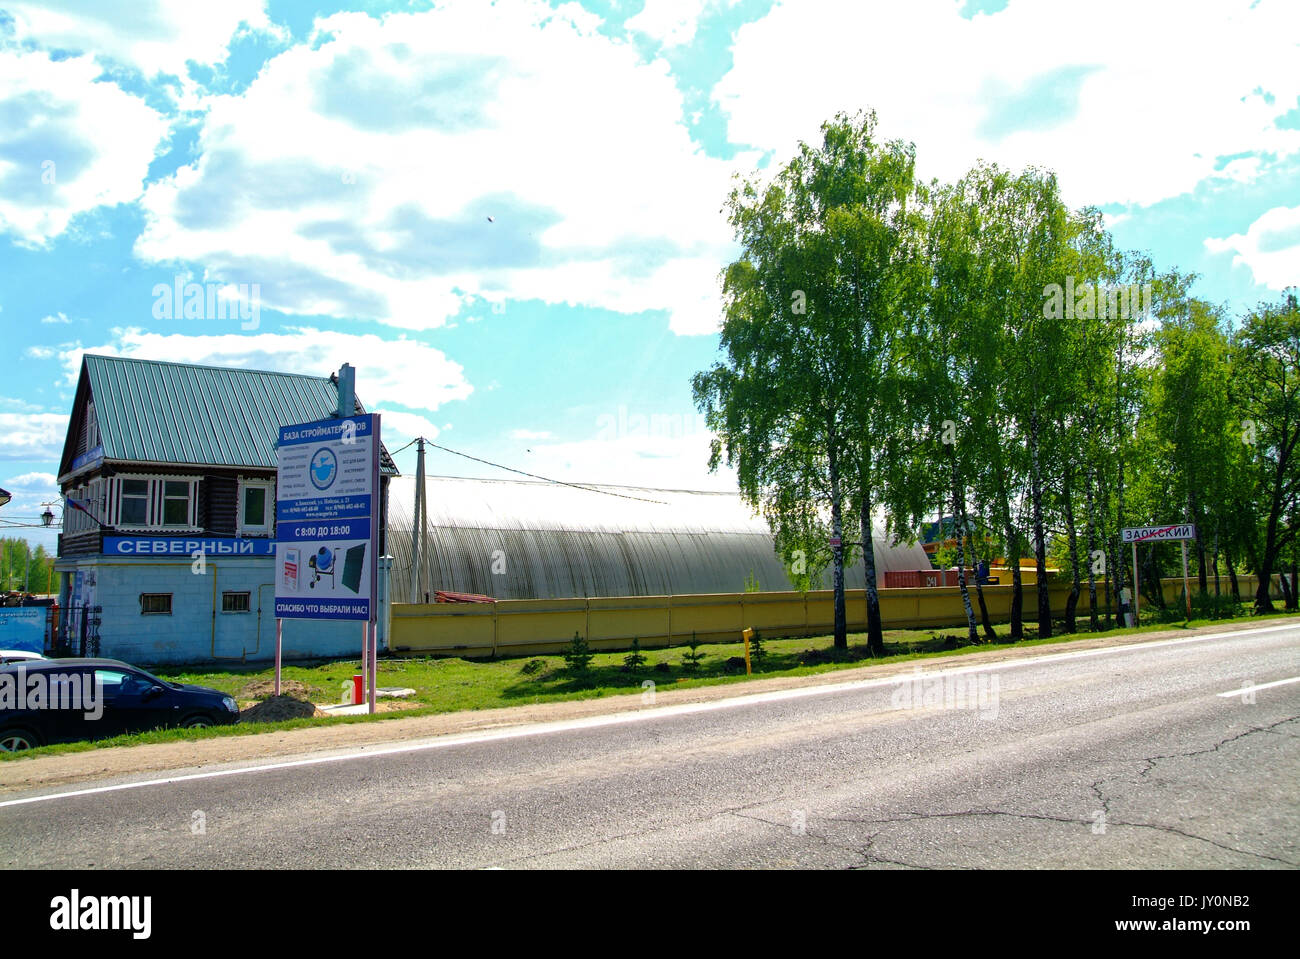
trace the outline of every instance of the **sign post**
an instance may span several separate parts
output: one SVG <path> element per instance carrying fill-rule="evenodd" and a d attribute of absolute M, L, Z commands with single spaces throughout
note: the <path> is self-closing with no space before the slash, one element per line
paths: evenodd
<path fill-rule="evenodd" d="M 1139 542 L 1181 541 L 1182 545 L 1183 575 L 1187 617 L 1189 621 L 1191 614 L 1190 593 L 1186 553 L 1186 541 L 1197 538 L 1194 524 L 1172 524 L 1172 525 L 1126 528 L 1122 530 L 1122 541 L 1132 543 L 1134 571 L 1134 601 L 1135 619 L 1138 606 L 1138 577 L 1137 546 Z"/>
<path fill-rule="evenodd" d="M 377 581 L 380 498 L 379 491 L 380 418 L 376 413 L 281 427 L 277 451 L 276 619 L 343 620 L 362 621 L 364 633 L 362 672 L 370 677 L 369 712 L 374 712 L 373 686 L 377 663 L 372 642 L 377 638 Z M 277 627 L 277 663 L 281 654 L 280 631 Z"/>
<path fill-rule="evenodd" d="M 1140 625 L 1140 594 L 1139 569 L 1137 555 L 1137 544 L 1134 540 L 1132 547 L 1134 575 L 1134 601 L 1133 605 L 1134 617 L 1134 626 Z"/>
<path fill-rule="evenodd" d="M 1189 622 L 1191 617 L 1190 591 L 1189 584 L 1186 540 L 1182 540 L 1180 544 L 1182 555 L 1182 562 L 1187 619 Z"/>

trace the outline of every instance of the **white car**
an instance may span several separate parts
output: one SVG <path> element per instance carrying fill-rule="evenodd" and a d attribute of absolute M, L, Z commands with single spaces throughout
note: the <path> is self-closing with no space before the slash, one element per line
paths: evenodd
<path fill-rule="evenodd" d="M 0 665 L 28 661 L 40 661 L 48 658 L 40 653 L 23 650 L 14 650 L 0 649 Z"/>

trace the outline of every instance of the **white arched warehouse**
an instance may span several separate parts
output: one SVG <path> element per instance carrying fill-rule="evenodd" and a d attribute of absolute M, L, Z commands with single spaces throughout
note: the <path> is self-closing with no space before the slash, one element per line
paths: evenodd
<path fill-rule="evenodd" d="M 766 521 L 753 515 L 737 494 L 584 484 L 588 489 L 535 481 L 430 477 L 426 479 L 427 523 L 422 549 L 420 598 L 442 591 L 482 594 L 501 600 L 741 592 L 751 574 L 763 590 L 793 589 L 777 556 Z M 392 557 L 391 594 L 398 603 L 410 599 L 415 478 L 403 475 L 390 480 L 387 548 Z M 875 546 L 879 583 L 886 571 L 931 568 L 922 546 L 893 545 L 878 535 Z M 846 587 L 864 588 L 861 562 L 846 570 Z M 824 589 L 830 586 L 830 571 L 826 571 Z"/>

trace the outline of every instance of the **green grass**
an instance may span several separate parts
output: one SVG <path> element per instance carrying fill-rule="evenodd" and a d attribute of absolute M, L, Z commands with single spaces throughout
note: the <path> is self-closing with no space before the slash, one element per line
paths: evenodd
<path fill-rule="evenodd" d="M 752 677 L 726 669 L 727 659 L 744 656 L 743 643 L 701 645 L 704 657 L 697 671 L 684 668 L 685 645 L 642 650 L 647 663 L 632 672 L 621 669 L 625 652 L 596 652 L 585 675 L 570 671 L 561 655 L 474 660 L 455 658 L 404 658 L 379 661 L 379 685 L 413 687 L 415 708 L 381 714 L 253 723 L 194 730 L 160 730 L 96 741 L 52 746 L 16 754 L 0 753 L 0 761 L 114 746 L 243 735 L 321 725 L 387 721 L 412 716 L 639 693 L 647 679 L 663 690 L 745 682 Z M 1180 621 L 1089 633 L 1086 616 L 1079 621 L 1081 632 L 1039 640 L 1034 626 L 1025 625 L 1026 639 L 1011 644 L 1008 623 L 994 626 L 1000 642 L 967 645 L 964 629 L 886 630 L 886 657 L 874 658 L 867 654 L 865 633 L 850 633 L 848 651 L 834 651 L 831 636 L 764 640 L 766 659 L 752 678 L 808 675 L 866 665 L 962 655 L 973 651 L 1065 643 L 1083 639 L 1230 623 L 1257 618 L 1246 614 L 1229 619 Z M 314 702 L 340 702 L 343 684 L 360 670 L 359 659 L 286 665 L 282 670 L 283 681 L 303 683 Z M 261 666 L 220 669 L 160 668 L 153 671 L 162 678 L 212 687 L 246 701 L 245 688 L 252 682 L 274 680 L 274 667 Z"/>

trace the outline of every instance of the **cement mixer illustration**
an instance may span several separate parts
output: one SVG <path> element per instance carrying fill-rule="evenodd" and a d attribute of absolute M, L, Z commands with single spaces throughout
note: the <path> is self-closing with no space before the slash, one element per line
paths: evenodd
<path fill-rule="evenodd" d="M 340 552 L 343 552 L 341 580 L 343 585 L 353 593 L 359 593 L 366 545 L 361 544 L 342 551 L 336 547 L 321 546 L 317 552 L 308 558 L 308 566 L 312 571 L 312 578 L 309 587 L 313 589 L 323 578 L 329 577 L 330 589 L 334 588 Z"/>

